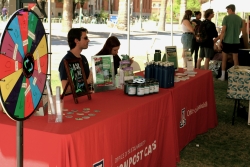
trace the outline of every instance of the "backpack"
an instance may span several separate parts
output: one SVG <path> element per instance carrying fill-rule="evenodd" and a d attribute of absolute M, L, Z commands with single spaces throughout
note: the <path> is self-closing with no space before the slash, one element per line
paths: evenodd
<path fill-rule="evenodd" d="M 195 33 L 195 36 L 196 42 L 201 43 L 203 43 L 207 41 L 208 37 L 207 29 L 208 21 L 204 20 L 206 21 L 202 21 L 199 25 L 196 25 L 194 29 Z"/>

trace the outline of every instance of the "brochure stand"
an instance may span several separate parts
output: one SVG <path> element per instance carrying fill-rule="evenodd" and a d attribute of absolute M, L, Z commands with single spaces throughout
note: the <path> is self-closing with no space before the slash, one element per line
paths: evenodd
<path fill-rule="evenodd" d="M 115 83 L 114 68 L 113 59 L 113 55 L 100 55 L 96 56 L 92 56 L 91 60 L 92 64 L 92 69 L 94 85 L 94 90 L 95 92 L 99 92 L 116 89 Z"/>
<path fill-rule="evenodd" d="M 68 79 L 67 83 L 62 94 L 61 99 L 65 98 L 64 97 L 64 96 L 72 94 L 73 96 L 73 98 L 76 104 L 78 103 L 77 97 L 87 95 L 89 100 L 91 99 L 91 97 L 90 92 L 88 88 L 87 81 L 81 58 L 78 58 L 74 59 L 65 59 L 64 62 Z M 68 93 L 68 87 L 72 88 L 71 89 L 71 92 Z"/>

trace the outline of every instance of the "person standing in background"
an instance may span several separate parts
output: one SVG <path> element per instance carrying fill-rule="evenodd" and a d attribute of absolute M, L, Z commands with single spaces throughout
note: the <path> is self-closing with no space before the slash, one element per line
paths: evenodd
<path fill-rule="evenodd" d="M 194 37 L 194 29 L 191 24 L 190 20 L 192 15 L 192 11 L 190 10 L 186 10 L 181 23 L 182 27 L 182 29 L 183 33 L 181 37 L 181 41 L 183 45 L 183 50 L 182 54 L 183 62 L 183 67 L 186 67 L 187 65 L 185 52 L 192 48 L 192 41 Z"/>
<path fill-rule="evenodd" d="M 195 38 L 193 38 L 191 51 L 191 55 L 193 55 L 194 52 L 194 56 L 195 68 L 197 67 L 198 51 L 199 51 L 200 45 L 198 42 L 197 43 Z M 195 16 L 196 18 L 192 20 L 192 25 L 193 23 L 195 27 L 199 26 L 201 22 L 201 20 L 200 20 L 202 15 L 200 11 L 194 11 Z"/>
<path fill-rule="evenodd" d="M 2 19 L 5 21 L 7 18 L 7 14 L 8 12 L 6 7 L 4 6 L 2 9 Z"/>
<path fill-rule="evenodd" d="M 222 71 L 221 78 L 217 79 L 223 81 L 225 80 L 225 74 L 227 59 L 227 55 L 228 53 L 232 53 L 233 55 L 234 66 L 236 69 L 239 64 L 238 59 L 238 51 L 240 47 L 240 40 L 239 36 L 242 31 L 243 24 L 242 22 L 242 18 L 235 14 L 235 5 L 233 4 L 231 4 L 226 7 L 228 15 L 223 18 L 222 24 L 222 28 L 220 36 L 220 45 L 222 49 Z"/>
<path fill-rule="evenodd" d="M 218 36 L 218 32 L 217 32 L 215 24 L 212 21 L 211 23 L 211 19 L 215 16 L 214 15 L 213 9 L 209 9 L 205 11 L 205 16 L 204 14 L 205 19 L 206 20 L 201 23 L 204 24 L 207 35 L 207 40 L 206 40 L 202 43 L 200 43 L 200 49 L 199 58 L 197 63 L 197 67 L 199 70 L 201 66 L 201 62 L 204 58 L 205 56 L 205 60 L 204 69 L 207 70 L 209 69 L 209 63 L 210 59 L 214 56 L 214 41 L 217 41 Z"/>

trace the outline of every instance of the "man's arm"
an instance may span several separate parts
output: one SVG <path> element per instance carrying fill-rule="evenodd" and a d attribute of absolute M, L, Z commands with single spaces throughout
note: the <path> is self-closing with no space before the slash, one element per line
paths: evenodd
<path fill-rule="evenodd" d="M 223 41 L 225 35 L 226 27 L 227 26 L 223 25 L 222 28 L 220 36 L 220 41 Z"/>
<path fill-rule="evenodd" d="M 219 43 L 220 45 L 218 46 L 223 47 L 222 45 L 222 41 L 223 41 L 225 35 L 226 27 L 227 26 L 223 25 L 222 28 L 220 36 L 220 40 Z"/>
<path fill-rule="evenodd" d="M 63 92 L 65 88 L 67 83 L 67 80 L 61 80 L 61 82 L 63 90 Z M 66 91 L 66 93 L 70 93 L 71 91 L 71 89 L 69 85 Z"/>
<path fill-rule="evenodd" d="M 92 71 L 90 71 L 89 76 L 87 79 L 87 84 L 89 84 L 93 83 L 93 76 Z"/>

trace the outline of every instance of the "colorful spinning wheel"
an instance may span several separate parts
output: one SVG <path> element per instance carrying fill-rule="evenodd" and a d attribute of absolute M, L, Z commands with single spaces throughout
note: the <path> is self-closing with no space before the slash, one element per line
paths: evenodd
<path fill-rule="evenodd" d="M 19 121 L 24 120 L 31 116 L 40 102 L 45 85 L 48 63 L 48 53 L 47 40 L 44 27 L 42 23 L 35 12 L 24 9 L 19 9 L 11 16 L 1 37 L 0 56 L 0 91 L 1 101 L 3 108 L 10 118 Z"/>

